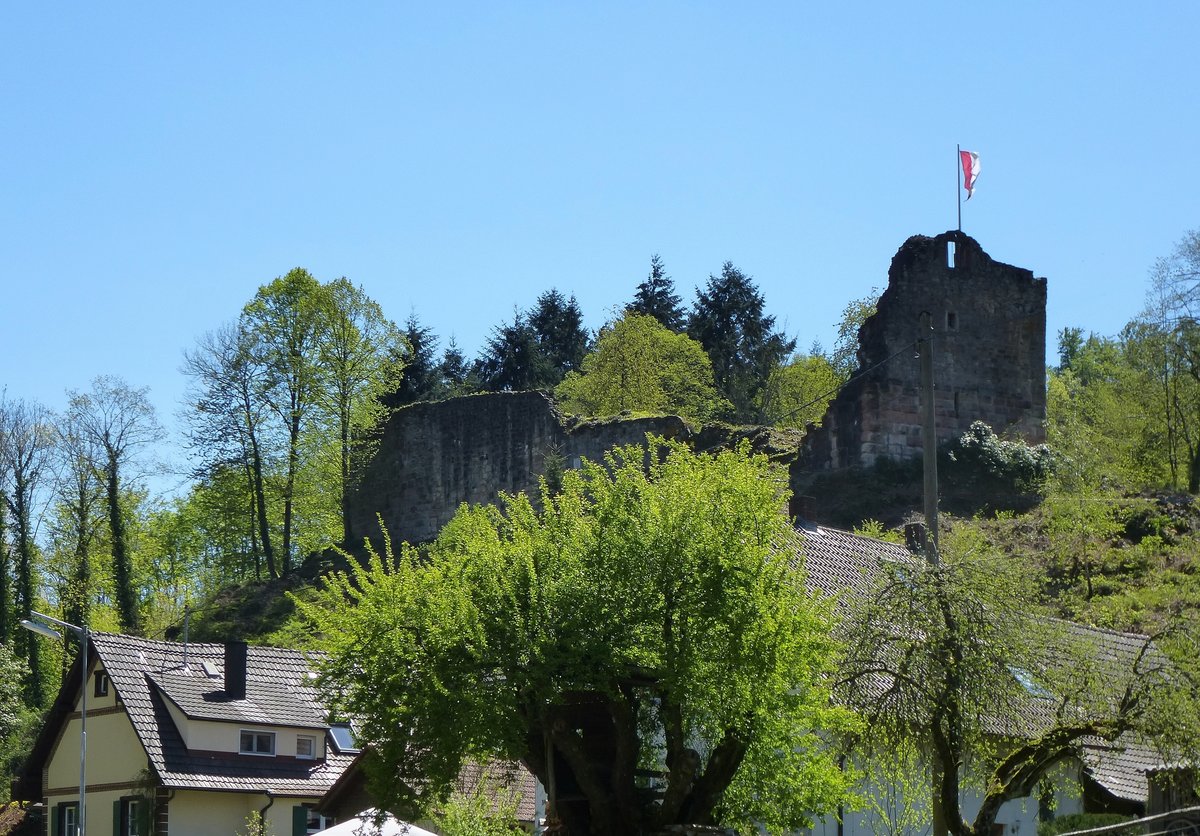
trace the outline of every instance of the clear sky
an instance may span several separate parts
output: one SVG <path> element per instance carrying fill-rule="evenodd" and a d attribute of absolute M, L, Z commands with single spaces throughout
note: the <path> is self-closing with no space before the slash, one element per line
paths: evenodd
<path fill-rule="evenodd" d="M 179 360 L 200 334 L 233 319 L 260 285 L 300 265 L 323 281 L 343 275 L 360 284 L 399 323 L 411 313 L 473 356 L 496 325 L 552 286 L 577 297 L 593 329 L 629 300 L 658 252 L 685 299 L 728 259 L 754 277 L 778 321 L 806 348 L 815 337 L 828 348 L 845 302 L 883 286 L 891 257 L 909 234 L 936 234 L 956 226 L 955 143 L 982 155 L 976 197 L 963 207 L 963 226 L 992 256 L 1049 278 L 1049 355 L 1058 329 L 1070 324 L 1112 335 L 1142 306 L 1148 268 L 1200 221 L 1200 167 L 1197 163 L 1200 2 L 622 3 L 282 3 L 6 3 L 0 13 L 0 387 L 58 409 L 97 374 L 115 374 L 150 391 L 163 420 L 172 426 L 185 388 Z"/>

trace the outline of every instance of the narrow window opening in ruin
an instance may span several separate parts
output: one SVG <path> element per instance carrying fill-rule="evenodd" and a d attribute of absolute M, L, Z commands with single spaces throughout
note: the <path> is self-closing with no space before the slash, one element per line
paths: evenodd
<path fill-rule="evenodd" d="M 957 317 L 955 312 L 946 312 L 946 326 L 948 330 L 957 330 Z"/>
<path fill-rule="evenodd" d="M 952 241 L 947 241 L 947 266 L 950 270 L 955 268 L 956 242 Z"/>

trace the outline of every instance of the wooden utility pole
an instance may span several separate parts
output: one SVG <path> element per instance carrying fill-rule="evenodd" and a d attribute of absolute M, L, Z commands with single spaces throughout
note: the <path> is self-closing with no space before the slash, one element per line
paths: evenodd
<path fill-rule="evenodd" d="M 931 314 L 926 310 L 920 314 L 917 347 L 920 362 L 924 484 L 923 489 L 923 500 L 926 529 L 924 549 L 927 562 L 934 568 L 940 564 L 938 548 L 938 502 L 937 447 L 933 351 L 933 331 Z M 931 836 L 947 836 L 948 830 L 942 799 L 943 774 L 936 756 L 931 765 Z"/>
<path fill-rule="evenodd" d="M 938 549 L 938 494 L 936 421 L 934 395 L 933 333 L 931 314 L 926 311 L 920 314 L 917 347 L 920 359 L 924 489 L 924 513 L 927 531 L 926 538 L 926 557 L 934 565 L 939 564 Z"/>

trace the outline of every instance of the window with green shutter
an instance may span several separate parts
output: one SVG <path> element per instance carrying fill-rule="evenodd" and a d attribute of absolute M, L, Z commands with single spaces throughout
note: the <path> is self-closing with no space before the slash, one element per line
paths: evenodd
<path fill-rule="evenodd" d="M 150 805 L 147 798 L 139 795 L 122 797 L 113 803 L 113 836 L 150 836 Z"/>
<path fill-rule="evenodd" d="M 308 830 L 308 809 L 302 805 L 298 805 L 293 808 L 292 836 L 307 836 Z"/>

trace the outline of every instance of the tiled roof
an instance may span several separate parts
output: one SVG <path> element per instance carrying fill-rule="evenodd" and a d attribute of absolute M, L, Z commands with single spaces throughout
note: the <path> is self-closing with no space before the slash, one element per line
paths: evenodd
<path fill-rule="evenodd" d="M 471 795 L 478 791 L 486 778 L 495 783 L 499 783 L 500 793 L 513 792 L 519 795 L 516 817 L 521 822 L 532 822 L 536 815 L 536 779 L 531 772 L 519 763 L 495 761 L 485 766 L 472 762 L 464 765 L 459 775 L 457 789 L 464 794 Z"/>
<path fill-rule="evenodd" d="M 799 528 L 791 529 L 778 547 L 794 551 L 793 565 L 803 565 L 806 583 L 810 589 L 845 600 L 848 593 L 864 594 L 870 591 L 882 574 L 880 568 L 884 562 L 914 562 L 914 556 L 903 546 L 828 528 L 801 523 Z"/>
<path fill-rule="evenodd" d="M 328 789 L 351 761 L 352 755 L 341 754 L 328 746 L 326 760 L 250 757 L 232 753 L 191 752 L 186 748 L 165 703 L 168 697 L 192 718 L 327 729 L 315 690 L 309 684 L 310 661 L 299 651 L 258 647 L 248 647 L 246 700 L 229 700 L 217 693 L 223 687 L 224 645 L 189 644 L 187 671 L 183 667 L 183 644 L 105 633 L 92 633 L 93 644 L 147 754 L 152 770 L 166 787 L 256 792 L 270 791 L 279 795 L 319 796 Z M 207 678 L 200 663 L 208 661 L 222 676 Z"/>
<path fill-rule="evenodd" d="M 1123 799 L 1144 803 L 1149 795 L 1148 772 L 1163 767 L 1163 759 L 1156 751 L 1125 736 L 1114 743 L 1106 743 L 1102 741 L 1092 741 L 1085 746 L 1084 761 L 1089 774 L 1100 785 L 1115 796 Z"/>

